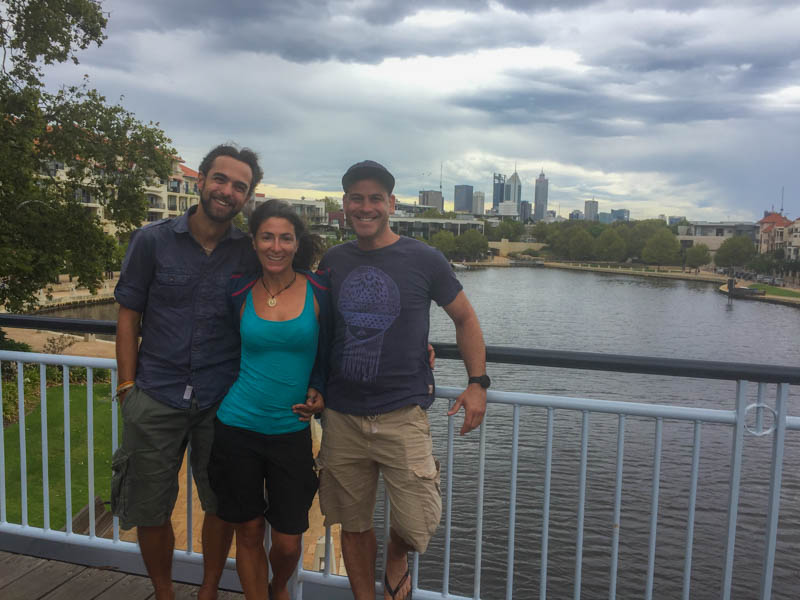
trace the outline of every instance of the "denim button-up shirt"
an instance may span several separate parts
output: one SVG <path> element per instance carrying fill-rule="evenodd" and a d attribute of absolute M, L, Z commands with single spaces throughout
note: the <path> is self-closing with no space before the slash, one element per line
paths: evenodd
<path fill-rule="evenodd" d="M 221 400 L 237 376 L 240 356 L 240 339 L 237 325 L 231 321 L 227 308 L 226 287 L 231 274 L 257 270 L 258 264 L 249 236 L 232 226 L 209 257 L 189 232 L 189 217 L 197 207 L 193 207 L 180 217 L 147 225 L 132 234 L 119 281 L 115 289 L 115 297 L 119 304 L 142 314 L 141 340 L 136 373 L 136 385 L 156 400 L 175 408 L 188 409 L 195 398 L 199 409 L 209 408 Z"/>

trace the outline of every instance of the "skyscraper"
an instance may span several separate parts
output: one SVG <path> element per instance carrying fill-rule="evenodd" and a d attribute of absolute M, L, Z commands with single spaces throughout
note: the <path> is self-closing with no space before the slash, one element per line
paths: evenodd
<path fill-rule="evenodd" d="M 441 212 L 443 212 L 443 197 L 441 191 L 437 190 L 423 190 L 419 192 L 419 204 L 425 206 L 435 208 Z"/>
<path fill-rule="evenodd" d="M 485 208 L 485 193 L 481 191 L 473 192 L 473 199 L 472 214 L 477 215 L 483 215 Z"/>
<path fill-rule="evenodd" d="M 493 187 L 492 208 L 496 209 L 499 204 L 504 201 L 505 191 L 505 175 L 494 173 L 493 176 Z"/>
<path fill-rule="evenodd" d="M 536 179 L 535 186 L 534 211 L 533 220 L 535 221 L 540 221 L 544 219 L 547 213 L 548 191 L 549 180 L 545 178 L 545 175 L 542 169 L 539 177 Z"/>
<path fill-rule="evenodd" d="M 585 207 L 584 212 L 586 221 L 598 221 L 598 202 L 593 199 L 591 200 L 585 201 Z"/>
<path fill-rule="evenodd" d="M 472 212 L 473 206 L 473 186 L 467 185 L 455 185 L 454 192 L 454 210 L 457 212 Z"/>
<path fill-rule="evenodd" d="M 520 215 L 520 221 L 524 223 L 530 220 L 531 216 L 532 207 L 530 201 L 521 201 L 520 204 L 519 217 Z"/>
<path fill-rule="evenodd" d="M 516 170 L 507 180 L 505 186 L 506 190 L 505 201 L 513 203 L 519 213 L 519 209 L 521 200 L 521 182 Z"/>
<path fill-rule="evenodd" d="M 627 209 L 612 209 L 610 212 L 612 221 L 621 221 L 628 222 L 630 219 L 630 211 Z"/>

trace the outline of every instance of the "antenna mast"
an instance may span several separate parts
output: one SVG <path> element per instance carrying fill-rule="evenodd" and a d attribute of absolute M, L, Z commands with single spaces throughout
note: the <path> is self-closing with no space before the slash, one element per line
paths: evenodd
<path fill-rule="evenodd" d="M 440 177 L 439 188 L 440 194 L 442 191 L 442 178 L 443 166 L 443 162 L 440 162 Z"/>

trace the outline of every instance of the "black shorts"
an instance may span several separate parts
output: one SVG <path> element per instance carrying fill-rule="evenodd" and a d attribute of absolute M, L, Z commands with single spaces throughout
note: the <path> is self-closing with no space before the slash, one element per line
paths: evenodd
<path fill-rule="evenodd" d="M 284 534 L 301 534 L 309 528 L 308 513 L 319 485 L 312 453 L 310 427 L 287 434 L 267 435 L 236 427 L 228 426 L 217 420 L 215 424 L 215 436 L 208 468 L 210 482 L 218 501 L 217 516 L 226 521 L 236 523 L 245 522 L 264 515 L 272 527 Z"/>

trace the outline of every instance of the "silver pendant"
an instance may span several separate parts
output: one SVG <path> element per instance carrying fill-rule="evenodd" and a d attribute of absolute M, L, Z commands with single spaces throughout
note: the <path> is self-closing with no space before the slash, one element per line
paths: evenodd
<path fill-rule="evenodd" d="M 267 303 L 269 307 L 273 307 L 276 306 L 277 302 L 276 298 L 275 297 L 271 297 L 268 301 Z"/>

